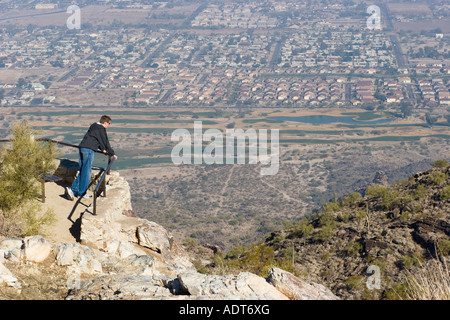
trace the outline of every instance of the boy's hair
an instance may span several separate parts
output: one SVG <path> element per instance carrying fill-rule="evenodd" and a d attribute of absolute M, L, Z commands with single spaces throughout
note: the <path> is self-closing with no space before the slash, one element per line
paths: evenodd
<path fill-rule="evenodd" d="M 102 124 L 106 122 L 111 122 L 111 118 L 109 116 L 105 115 L 103 115 L 100 120 L 101 125 Z"/>

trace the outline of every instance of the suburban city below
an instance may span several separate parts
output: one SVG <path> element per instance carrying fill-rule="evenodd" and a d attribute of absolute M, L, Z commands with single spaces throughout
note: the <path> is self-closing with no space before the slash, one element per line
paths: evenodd
<path fill-rule="evenodd" d="M 389 2 L 379 4 L 379 25 L 371 24 L 370 1 L 165 1 L 78 1 L 79 25 L 74 25 L 69 7 L 74 4 L 69 1 L 12 1 L 2 0 L 0 4 L 0 99 L 2 106 L 28 105 L 35 106 L 206 106 L 301 107 L 356 106 L 373 108 L 381 103 L 393 106 L 406 103 L 419 107 L 444 107 L 450 105 L 450 66 L 448 62 L 450 58 L 448 33 L 450 9 L 446 1 L 429 3 Z M 413 22 L 428 26 L 418 29 Z"/>

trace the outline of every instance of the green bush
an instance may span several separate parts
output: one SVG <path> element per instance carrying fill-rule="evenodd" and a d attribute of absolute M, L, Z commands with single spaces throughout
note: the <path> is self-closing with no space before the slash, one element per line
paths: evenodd
<path fill-rule="evenodd" d="M 438 160 L 433 163 L 432 166 L 436 168 L 443 168 L 448 166 L 448 161 L 445 159 L 440 159 L 442 160 Z"/>
<path fill-rule="evenodd" d="M 437 246 L 437 247 L 439 254 L 446 256 L 450 255 L 450 238 L 446 238 L 438 241 Z"/>
<path fill-rule="evenodd" d="M 338 224 L 338 223 L 333 216 L 329 213 L 325 213 L 325 214 L 320 215 L 318 219 L 318 222 L 320 229 L 319 231 L 315 233 L 314 237 L 313 237 L 315 241 L 319 241 L 323 242 L 331 238 L 334 234 L 334 232 Z"/>
<path fill-rule="evenodd" d="M 389 189 L 383 186 L 375 184 L 370 186 L 366 189 L 366 196 L 374 197 L 378 198 L 382 198 L 386 197 L 389 193 Z"/>
<path fill-rule="evenodd" d="M 428 179 L 431 184 L 436 185 L 440 185 L 445 181 L 447 177 L 445 173 L 438 171 L 434 171 L 429 175 Z"/>
<path fill-rule="evenodd" d="M 331 202 L 326 205 L 325 205 L 324 209 L 326 213 L 332 213 L 340 210 L 341 209 L 341 205 L 337 202 Z"/>
<path fill-rule="evenodd" d="M 419 266 L 423 261 L 424 260 L 423 255 L 417 252 L 401 257 L 400 261 L 399 262 L 402 268 L 410 269 L 412 266 Z"/>
<path fill-rule="evenodd" d="M 366 190 L 366 196 L 373 197 L 377 198 L 381 200 L 381 204 L 383 208 L 388 210 L 392 209 L 398 198 L 398 192 L 395 191 L 383 186 L 379 185 L 371 185 L 373 186 L 369 186 Z"/>
<path fill-rule="evenodd" d="M 303 218 L 296 223 L 294 227 L 294 235 L 300 238 L 303 238 L 305 242 L 307 237 L 311 235 L 314 229 L 312 225 L 310 220 L 306 218 Z"/>
<path fill-rule="evenodd" d="M 12 136 L 11 143 L 2 146 L 0 153 L 0 210 L 3 223 L 7 225 L 13 221 L 21 226 L 21 233 L 27 235 L 39 233 L 42 227 L 54 221 L 53 220 L 51 211 L 42 212 L 41 204 L 35 200 L 40 196 L 40 186 L 39 179 L 45 174 L 56 168 L 54 160 L 56 153 L 55 144 L 44 142 L 40 142 L 36 140 L 36 131 L 27 126 L 26 122 L 19 122 L 14 125 L 12 132 Z M 5 230 L 0 229 L 0 233 L 5 234 Z"/>
<path fill-rule="evenodd" d="M 355 257 L 359 255 L 363 248 L 362 244 L 356 241 L 349 242 L 345 249 L 346 253 L 350 256 Z"/>
<path fill-rule="evenodd" d="M 349 206 L 356 203 L 360 198 L 361 200 L 361 194 L 357 192 L 354 192 L 349 195 L 345 197 L 344 198 L 342 202 L 343 205 L 345 206 Z"/>
<path fill-rule="evenodd" d="M 427 187 L 423 184 L 418 184 L 413 194 L 415 199 L 418 200 L 424 197 L 427 193 Z"/>
<path fill-rule="evenodd" d="M 450 199 L 450 185 L 449 185 L 445 187 L 444 187 L 440 194 L 439 195 L 439 199 L 442 200 L 446 200 Z"/>

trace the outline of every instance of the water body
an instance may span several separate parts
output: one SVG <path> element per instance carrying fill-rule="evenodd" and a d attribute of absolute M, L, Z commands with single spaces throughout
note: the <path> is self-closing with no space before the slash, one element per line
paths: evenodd
<path fill-rule="evenodd" d="M 393 121 L 390 119 L 382 119 L 367 121 L 362 121 L 354 120 L 352 116 L 339 116 L 317 115 L 311 116 L 289 117 L 270 117 L 270 119 L 281 121 L 290 121 L 306 123 L 313 124 L 322 124 L 341 123 L 355 125 L 361 125 L 380 124 L 387 123 Z"/>

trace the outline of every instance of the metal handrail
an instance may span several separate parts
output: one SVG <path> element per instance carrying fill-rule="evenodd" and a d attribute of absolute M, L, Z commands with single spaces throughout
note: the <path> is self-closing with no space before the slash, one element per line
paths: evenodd
<path fill-rule="evenodd" d="M 65 146 L 67 146 L 80 149 L 81 148 L 80 146 L 67 143 L 46 138 L 39 138 L 35 140 L 38 141 L 44 141 L 56 143 Z M 0 139 L 0 142 L 10 142 L 13 140 L 7 139 Z M 104 154 L 105 156 L 105 153 L 101 151 L 95 150 L 93 150 L 94 152 Z M 112 154 L 106 153 L 106 155 L 111 156 L 111 155 Z"/>
<path fill-rule="evenodd" d="M 95 189 L 94 188 L 93 205 L 93 215 L 96 215 L 96 205 L 98 194 L 98 192 L 100 185 L 103 185 L 103 194 L 105 198 L 106 196 L 106 184 L 102 182 L 106 181 L 105 180 L 105 177 L 108 173 L 114 161 L 114 158 L 112 158 L 111 160 L 110 158 L 107 168 L 102 173 L 99 181 Z"/>
<path fill-rule="evenodd" d="M 110 153 L 105 153 L 101 151 L 93 150 L 94 152 L 103 154 L 104 155 L 108 155 L 109 159 L 108 160 L 108 165 L 106 169 L 102 171 L 100 179 L 95 189 L 94 190 L 93 210 L 93 214 L 96 215 L 96 202 L 98 195 L 98 191 L 101 184 L 105 182 L 105 176 L 110 173 L 110 169 L 114 160 L 114 159 Z M 82 147 L 75 145 L 71 144 L 46 138 L 40 138 L 35 140 L 40 141 L 44 141 L 49 142 L 56 143 L 60 145 L 76 148 L 80 149 Z M 106 186 L 107 185 L 103 184 L 103 192 L 105 198 L 106 196 Z M 0 139 L 0 142 L 11 142 L 11 140 L 9 139 Z"/>
<path fill-rule="evenodd" d="M 80 149 L 81 148 L 80 146 L 67 143 L 46 138 L 40 138 L 35 140 L 40 141 L 44 141 L 56 143 L 61 145 L 66 146 L 72 147 Z M 97 153 L 105 154 L 104 152 L 96 150 L 92 150 Z M 108 152 L 107 155 L 110 155 Z"/>

